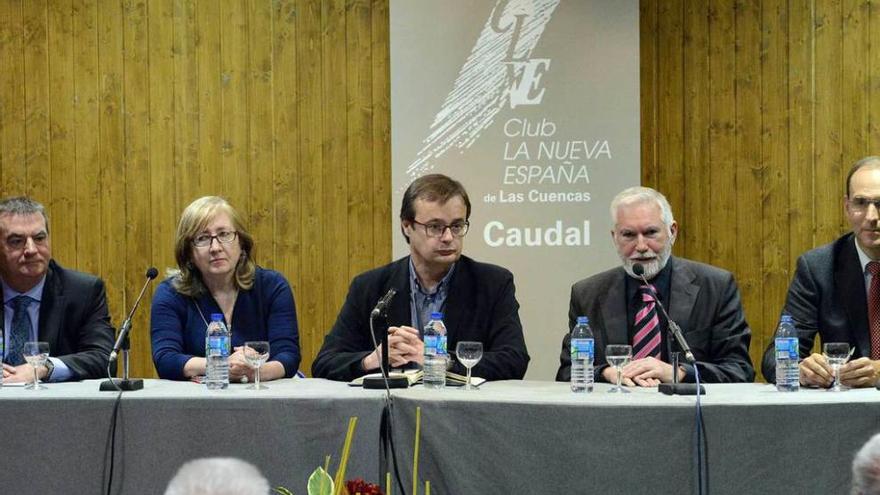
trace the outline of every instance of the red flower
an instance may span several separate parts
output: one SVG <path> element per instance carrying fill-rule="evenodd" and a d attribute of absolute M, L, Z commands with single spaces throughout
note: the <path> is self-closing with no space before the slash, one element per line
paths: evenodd
<path fill-rule="evenodd" d="M 346 488 L 349 494 L 350 495 L 384 495 L 384 494 L 379 485 L 365 482 L 362 478 L 356 478 L 346 482 Z"/>

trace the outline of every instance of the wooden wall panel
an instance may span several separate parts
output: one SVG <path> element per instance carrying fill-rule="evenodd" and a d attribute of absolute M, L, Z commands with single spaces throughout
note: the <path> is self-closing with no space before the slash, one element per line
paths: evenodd
<path fill-rule="evenodd" d="M 880 51 L 876 42 L 880 24 L 877 3 L 864 0 L 719 0 L 686 3 L 682 19 L 664 14 L 673 4 L 658 0 L 642 0 L 642 182 L 669 195 L 685 235 L 680 238 L 675 252 L 732 270 L 739 281 L 747 317 L 753 331 L 751 355 L 756 364 L 774 332 L 797 257 L 808 249 L 831 241 L 848 230 L 842 208 L 845 173 L 854 161 L 868 154 L 879 154 L 876 109 L 880 109 Z M 685 114 L 682 138 L 645 118 L 658 108 Z M 702 81 L 689 76 L 687 71 L 704 67 L 704 51 L 696 43 L 704 29 L 708 29 L 708 98 L 700 99 Z M 667 140 L 682 140 L 685 176 L 679 181 L 663 179 L 668 162 L 676 170 L 679 166 L 671 152 L 680 146 Z M 665 89 L 662 81 L 675 81 L 678 70 L 686 84 L 682 95 Z M 645 22 L 645 13 L 660 12 L 655 25 Z M 692 222 L 703 235 L 687 232 Z M 707 178 L 710 202 L 699 201 L 706 195 Z M 695 138 L 708 130 L 708 140 Z M 656 157 L 643 152 L 657 149 Z M 681 55 L 675 46 L 685 47 Z"/>
<path fill-rule="evenodd" d="M 143 283 L 145 268 L 154 264 L 162 273 L 173 264 L 174 235 L 181 210 L 195 198 L 208 194 L 224 195 L 242 212 L 255 239 L 258 263 L 282 271 L 292 284 L 298 305 L 303 359 L 302 369 L 307 371 L 346 294 L 351 275 L 390 260 L 390 138 L 388 0 L 225 0 L 221 2 L 185 0 L 125 0 L 105 2 L 90 0 L 0 0 L 0 195 L 29 194 L 47 205 L 51 217 L 54 254 L 62 264 L 101 275 L 106 281 L 113 322 L 118 326 Z M 132 375 L 155 377 L 149 350 L 149 296 L 134 321 Z"/>
<path fill-rule="evenodd" d="M 61 263 L 95 273 L 106 279 L 114 323 L 120 324 L 151 263 L 163 271 L 173 264 L 174 231 L 182 207 L 205 193 L 226 196 L 244 213 L 257 240 L 257 261 L 285 273 L 293 286 L 298 307 L 304 370 L 308 369 L 341 304 L 352 275 L 390 260 L 392 213 L 398 206 L 390 204 L 390 73 L 388 0 L 227 0 L 219 3 L 188 0 L 58 0 L 0 0 L 0 195 L 30 194 L 47 204 L 52 219 L 55 253 Z M 774 329 L 797 255 L 847 231 L 841 206 L 844 172 L 857 157 L 878 152 L 880 95 L 880 8 L 869 0 L 640 0 L 642 182 L 668 194 L 682 229 L 675 253 L 730 269 L 738 278 L 754 335 L 752 355 L 756 360 Z M 152 376 L 146 307 L 135 322 L 134 375 Z"/>

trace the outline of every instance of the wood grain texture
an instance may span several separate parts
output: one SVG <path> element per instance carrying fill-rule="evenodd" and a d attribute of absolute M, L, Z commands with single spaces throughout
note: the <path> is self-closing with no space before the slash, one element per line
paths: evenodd
<path fill-rule="evenodd" d="M 235 0 L 216 2 L 185 0 L 58 0 L 0 0 L 0 195 L 31 194 L 49 206 L 55 251 L 61 263 L 100 275 L 106 280 L 113 321 L 118 325 L 136 294 L 147 266 L 170 267 L 177 219 L 183 207 L 199 195 L 224 195 L 243 212 L 256 239 L 258 262 L 281 271 L 293 285 L 297 303 L 304 371 L 308 369 L 345 296 L 352 275 L 390 260 L 394 205 L 390 204 L 390 69 L 388 0 Z M 851 162 L 880 146 L 880 6 L 869 0 L 736 0 L 686 1 L 640 0 L 642 182 L 668 194 L 682 229 L 675 253 L 730 269 L 739 280 L 753 336 L 752 357 L 757 357 L 772 335 L 797 256 L 809 248 L 829 242 L 847 230 L 842 212 L 843 178 Z M 143 307 L 135 325 L 134 375 L 155 376 L 150 356 L 147 312 Z"/>

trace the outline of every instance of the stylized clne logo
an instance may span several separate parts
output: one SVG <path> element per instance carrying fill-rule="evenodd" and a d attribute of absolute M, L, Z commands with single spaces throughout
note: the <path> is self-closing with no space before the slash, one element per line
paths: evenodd
<path fill-rule="evenodd" d="M 407 168 L 407 182 L 433 168 L 432 161 L 452 148 L 467 149 L 478 139 L 482 132 L 491 126 L 501 109 L 540 104 L 545 93 L 542 77 L 549 71 L 551 59 L 547 58 L 533 59 L 531 55 L 560 0 L 497 0 L 495 5 L 468 57 L 460 70 L 453 87 L 431 124 L 429 133 L 415 159 Z"/>

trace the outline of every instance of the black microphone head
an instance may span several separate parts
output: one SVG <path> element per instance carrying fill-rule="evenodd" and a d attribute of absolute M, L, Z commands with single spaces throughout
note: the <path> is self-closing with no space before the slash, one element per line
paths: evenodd
<path fill-rule="evenodd" d="M 640 277 L 644 274 L 644 269 L 643 265 L 639 263 L 635 263 L 632 267 L 632 270 L 634 274 Z"/>
<path fill-rule="evenodd" d="M 158 270 L 154 267 L 150 267 L 146 272 L 146 277 L 151 280 L 156 278 L 158 275 Z"/>

